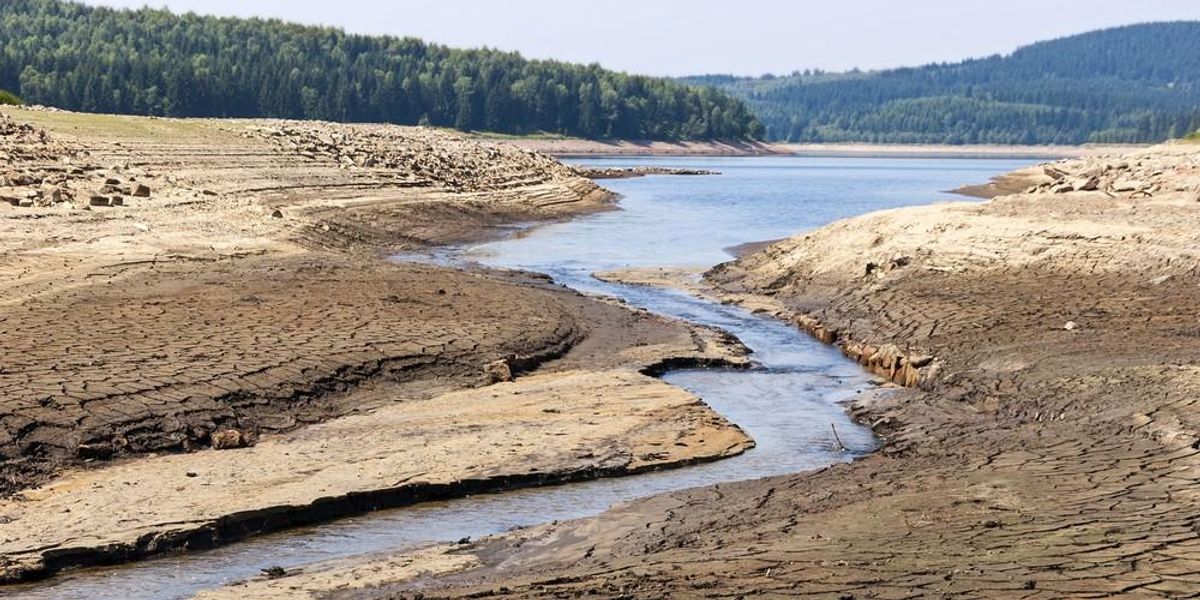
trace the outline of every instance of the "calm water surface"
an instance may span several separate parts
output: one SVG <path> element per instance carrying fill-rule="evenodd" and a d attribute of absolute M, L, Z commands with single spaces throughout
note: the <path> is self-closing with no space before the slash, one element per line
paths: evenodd
<path fill-rule="evenodd" d="M 794 472 L 854 459 L 874 449 L 871 433 L 847 420 L 842 403 L 875 383 L 854 364 L 790 327 L 742 311 L 667 291 L 602 283 L 590 277 L 593 272 L 626 266 L 708 266 L 730 259 L 725 249 L 743 243 L 784 237 L 840 219 L 879 209 L 961 199 L 943 191 L 1026 165 L 1033 161 L 987 159 L 913 159 L 760 157 L 752 158 L 630 158 L 578 161 L 606 166 L 657 165 L 719 170 L 721 176 L 655 177 L 601 182 L 623 196 L 622 209 L 525 231 L 505 241 L 452 250 L 438 258 L 541 271 L 576 289 L 618 297 L 655 312 L 724 328 L 750 346 L 760 367 L 752 371 L 690 370 L 671 372 L 664 379 L 695 393 L 753 437 L 759 446 L 744 455 L 716 463 L 638 476 L 479 496 L 371 514 L 312 528 L 265 536 L 210 552 L 165 557 L 122 568 L 78 571 L 31 588 L 5 590 L 4 598 L 74 600 L 187 598 L 199 591 L 258 574 L 259 569 L 277 564 L 286 568 L 359 554 L 410 548 L 431 542 L 482 536 L 532 524 L 594 515 L 617 503 L 672 490 Z M 835 428 L 848 449 L 838 449 L 831 430 Z"/>

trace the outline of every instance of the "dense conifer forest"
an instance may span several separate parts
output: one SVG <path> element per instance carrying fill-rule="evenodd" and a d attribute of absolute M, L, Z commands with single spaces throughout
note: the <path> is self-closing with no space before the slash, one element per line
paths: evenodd
<path fill-rule="evenodd" d="M 800 72 L 778 77 L 740 78 L 721 75 L 685 78 L 686 83 L 710 85 L 745 99 L 767 128 L 767 139 L 800 142 L 1071 144 L 1090 142 L 1152 142 L 1186 135 L 1200 128 L 1200 21 L 1135 25 L 1109 29 L 1033 44 L 1006 56 L 875 72 Z"/>
<path fill-rule="evenodd" d="M 7 89 L 27 102 L 83 111 L 202 117 L 273 117 L 431 125 L 516 134 L 544 132 L 592 138 L 659 139 L 739 139 L 760 137 L 763 128 L 742 102 L 712 87 L 691 87 L 669 79 L 635 76 L 586 65 L 524 59 L 518 54 L 487 49 L 459 50 L 405 38 L 352 35 L 338 29 L 295 25 L 276 20 L 216 18 L 149 9 L 121 11 L 55 0 L 3 0 L 0 4 L 0 89 Z"/>

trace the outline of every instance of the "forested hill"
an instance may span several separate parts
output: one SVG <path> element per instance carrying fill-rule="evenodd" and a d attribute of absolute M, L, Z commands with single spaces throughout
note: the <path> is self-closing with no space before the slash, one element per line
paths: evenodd
<path fill-rule="evenodd" d="M 1070 144 L 1089 142 L 1155 142 L 1200 129 L 1200 21 L 1135 25 L 1103 30 L 1026 46 L 1007 56 L 867 73 L 798 73 L 784 77 L 742 78 L 710 76 L 685 79 L 690 83 L 713 85 L 746 99 L 766 126 L 768 139 L 807 142 Z"/>
<path fill-rule="evenodd" d="M 54 0 L 0 0 L 0 89 L 8 89 L 29 103 L 40 103 L 74 110 L 172 116 L 271 117 L 420 124 L 509 133 L 547 132 L 593 138 L 659 139 L 735 139 L 759 137 L 762 127 L 742 102 L 714 88 L 693 88 L 671 80 L 628 75 L 590 66 L 524 59 L 517 54 L 490 50 L 456 50 L 411 39 L 351 35 L 337 29 L 294 25 L 274 20 L 218 18 L 175 14 L 160 10 L 119 11 Z"/>

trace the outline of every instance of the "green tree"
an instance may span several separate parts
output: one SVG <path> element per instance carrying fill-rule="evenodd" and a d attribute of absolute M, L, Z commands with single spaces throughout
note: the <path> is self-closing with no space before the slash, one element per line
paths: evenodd
<path fill-rule="evenodd" d="M 332 28 L 300 26 L 276 20 L 216 18 L 151 9 L 115 10 L 56 0 L 3 0 L 0 4 L 0 87 L 10 89 L 29 101 L 76 110 L 172 116 L 219 117 L 273 117 L 431 125 L 514 133 L 547 132 L 591 138 L 616 137 L 671 139 L 715 137 L 754 138 L 765 130 L 744 102 L 726 94 L 665 79 L 629 75 L 587 65 L 528 60 L 515 53 L 487 50 L 457 50 L 408 38 L 360 36 Z"/>

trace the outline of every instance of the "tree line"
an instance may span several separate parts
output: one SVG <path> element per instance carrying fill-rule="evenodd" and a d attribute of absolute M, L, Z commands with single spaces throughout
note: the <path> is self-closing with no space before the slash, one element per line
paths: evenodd
<path fill-rule="evenodd" d="M 221 18 L 151 9 L 115 10 L 56 0 L 5 0 L 0 3 L 0 88 L 8 88 L 27 102 L 82 111 L 194 117 L 271 117 L 431 125 L 514 134 L 550 133 L 581 137 L 667 140 L 690 139 L 747 139 L 760 137 L 765 130 L 743 102 L 713 87 L 693 87 L 673 80 L 624 74 L 589 65 L 526 59 L 518 54 L 488 49 L 458 50 L 409 38 L 355 35 L 333 28 L 295 25 L 277 20 Z"/>
<path fill-rule="evenodd" d="M 795 142 L 1074 144 L 1090 142 L 1154 142 L 1183 136 L 1200 129 L 1200 22 L 1172 22 L 1118 27 L 1030 45 L 1004 56 L 875 72 L 830 73 L 813 71 L 755 78 L 706 76 L 684 79 L 688 83 L 714 86 L 745 99 L 766 126 L 768 139 Z"/>

